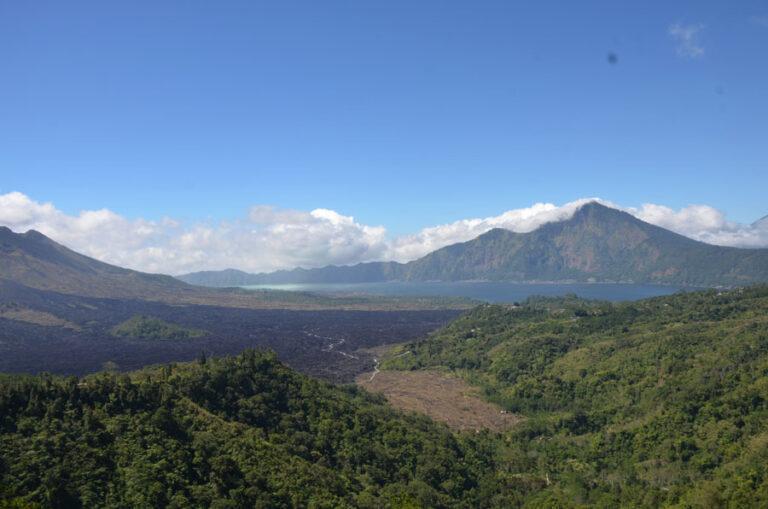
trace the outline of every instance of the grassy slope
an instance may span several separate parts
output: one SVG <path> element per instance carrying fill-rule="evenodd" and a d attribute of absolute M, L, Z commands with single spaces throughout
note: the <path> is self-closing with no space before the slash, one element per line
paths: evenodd
<path fill-rule="evenodd" d="M 567 506 L 578 503 L 612 506 L 757 507 L 768 504 L 768 286 L 721 293 L 702 292 L 616 305 L 583 302 L 575 299 L 532 301 L 518 309 L 484 305 L 451 324 L 426 341 L 408 346 L 414 354 L 391 360 L 385 368 L 411 369 L 439 367 L 455 371 L 481 387 L 487 398 L 531 418 L 509 436 L 522 459 L 513 467 L 521 477 L 546 478 L 550 484 L 527 500 L 529 504 L 559 503 Z"/>

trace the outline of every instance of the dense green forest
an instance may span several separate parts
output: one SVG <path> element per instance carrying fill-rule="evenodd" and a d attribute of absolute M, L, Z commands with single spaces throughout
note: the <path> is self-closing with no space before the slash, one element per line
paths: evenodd
<path fill-rule="evenodd" d="M 43 507 L 388 507 L 512 506 L 520 502 L 518 492 L 502 490 L 496 439 L 486 433 L 456 435 L 425 417 L 400 415 L 382 400 L 352 386 L 338 387 L 298 374 L 279 363 L 273 354 L 248 351 L 235 358 L 202 359 L 192 364 L 170 365 L 126 375 L 104 373 L 80 379 L 45 376 L 7 377 L 0 380 L 0 501 L 0 507 L 36 503 Z"/>
<path fill-rule="evenodd" d="M 102 373 L 86 377 L 0 376 L 0 507 L 219 507 L 733 507 L 768 507 L 768 286 L 722 292 L 697 292 L 616 305 L 572 299 L 532 299 L 519 306 L 479 306 L 423 341 L 405 346 L 413 354 L 397 356 L 384 364 L 383 369 L 435 369 L 451 371 L 480 387 L 484 396 L 526 419 L 506 434 L 454 432 L 426 417 L 394 411 L 383 398 L 352 386 L 336 386 L 298 374 L 279 363 L 273 353 L 248 351 L 239 356 L 149 368 L 129 374 Z"/>
<path fill-rule="evenodd" d="M 575 299 L 533 299 L 519 307 L 481 306 L 422 342 L 406 346 L 413 354 L 394 358 L 385 367 L 391 369 L 449 369 L 482 388 L 485 397 L 528 419 L 507 436 L 510 461 L 506 468 L 531 482 L 526 502 L 529 506 L 568 507 L 581 504 L 608 507 L 768 507 L 768 286 L 722 292 L 696 292 L 623 304 L 589 303 Z M 537 491 L 535 481 L 546 478 L 546 485 Z"/>

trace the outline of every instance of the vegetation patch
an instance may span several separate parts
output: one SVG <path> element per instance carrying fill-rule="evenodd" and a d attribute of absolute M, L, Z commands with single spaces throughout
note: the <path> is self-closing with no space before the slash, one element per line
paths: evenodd
<path fill-rule="evenodd" d="M 59 327 L 74 330 L 80 330 L 80 326 L 76 324 L 61 318 L 51 313 L 27 308 L 11 306 L 13 307 L 0 307 L 0 318 L 14 320 L 47 327 Z"/>
<path fill-rule="evenodd" d="M 111 331 L 113 336 L 152 340 L 182 340 L 196 338 L 204 336 L 208 333 L 202 330 L 182 327 L 178 325 L 153 317 L 142 315 L 138 315 L 129 319 L 114 327 Z"/>

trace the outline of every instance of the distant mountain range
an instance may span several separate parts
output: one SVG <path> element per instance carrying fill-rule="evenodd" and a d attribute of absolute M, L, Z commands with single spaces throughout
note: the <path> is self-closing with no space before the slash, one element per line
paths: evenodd
<path fill-rule="evenodd" d="M 280 296 L 272 297 L 236 289 L 212 288 L 191 285 L 167 275 L 145 273 L 127 269 L 105 263 L 78 253 L 33 230 L 23 233 L 16 233 L 5 227 L 0 227 L 0 305 L 17 300 L 27 302 L 34 294 L 37 300 L 47 300 L 46 294 L 53 292 L 58 295 L 121 300 L 137 300 L 161 302 L 173 304 L 199 304 L 249 308 L 277 307 L 293 304 L 281 302 Z"/>
<path fill-rule="evenodd" d="M 16 233 L 6 227 L 0 227 L 0 319 L 3 306 L 27 303 L 38 310 L 46 307 L 46 302 L 62 299 L 75 307 L 80 306 L 81 298 L 110 299 L 114 301 L 147 301 L 177 305 L 198 305 L 258 309 L 294 309 L 309 310 L 332 309 L 377 310 L 403 310 L 462 309 L 470 305 L 470 301 L 460 299 L 386 298 L 356 296 L 328 297 L 302 292 L 248 291 L 237 288 L 211 288 L 189 284 L 167 275 L 145 273 L 114 266 L 78 253 L 33 230 L 23 233 Z M 234 285 L 211 285 L 216 286 L 238 286 Z"/>
<path fill-rule="evenodd" d="M 625 212 L 593 202 L 580 207 L 570 219 L 546 224 L 531 232 L 517 233 L 503 229 L 493 229 L 470 241 L 447 246 L 409 263 L 385 262 L 363 263 L 351 266 L 331 266 L 314 269 L 299 269 L 262 274 L 251 274 L 235 270 L 197 272 L 178 277 L 189 284 L 218 287 L 266 284 L 339 283 L 402 281 L 458 281 L 481 280 L 527 282 L 623 282 L 668 284 L 686 286 L 734 286 L 768 281 L 768 249 L 747 249 L 709 245 L 645 222 Z"/>

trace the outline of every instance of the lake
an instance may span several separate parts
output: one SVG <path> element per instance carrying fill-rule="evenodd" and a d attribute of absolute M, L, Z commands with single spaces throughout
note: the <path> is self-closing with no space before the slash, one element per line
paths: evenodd
<path fill-rule="evenodd" d="M 350 294 L 392 296 L 430 296 L 463 297 L 495 303 L 505 303 L 520 302 L 533 295 L 555 297 L 573 293 L 582 298 L 612 301 L 627 301 L 672 294 L 681 291 L 689 291 L 694 289 L 662 285 L 609 283 L 535 284 L 496 282 L 383 282 L 381 283 L 255 285 L 242 287 L 248 289 L 270 289 L 294 291 L 302 291 L 329 294 Z"/>

